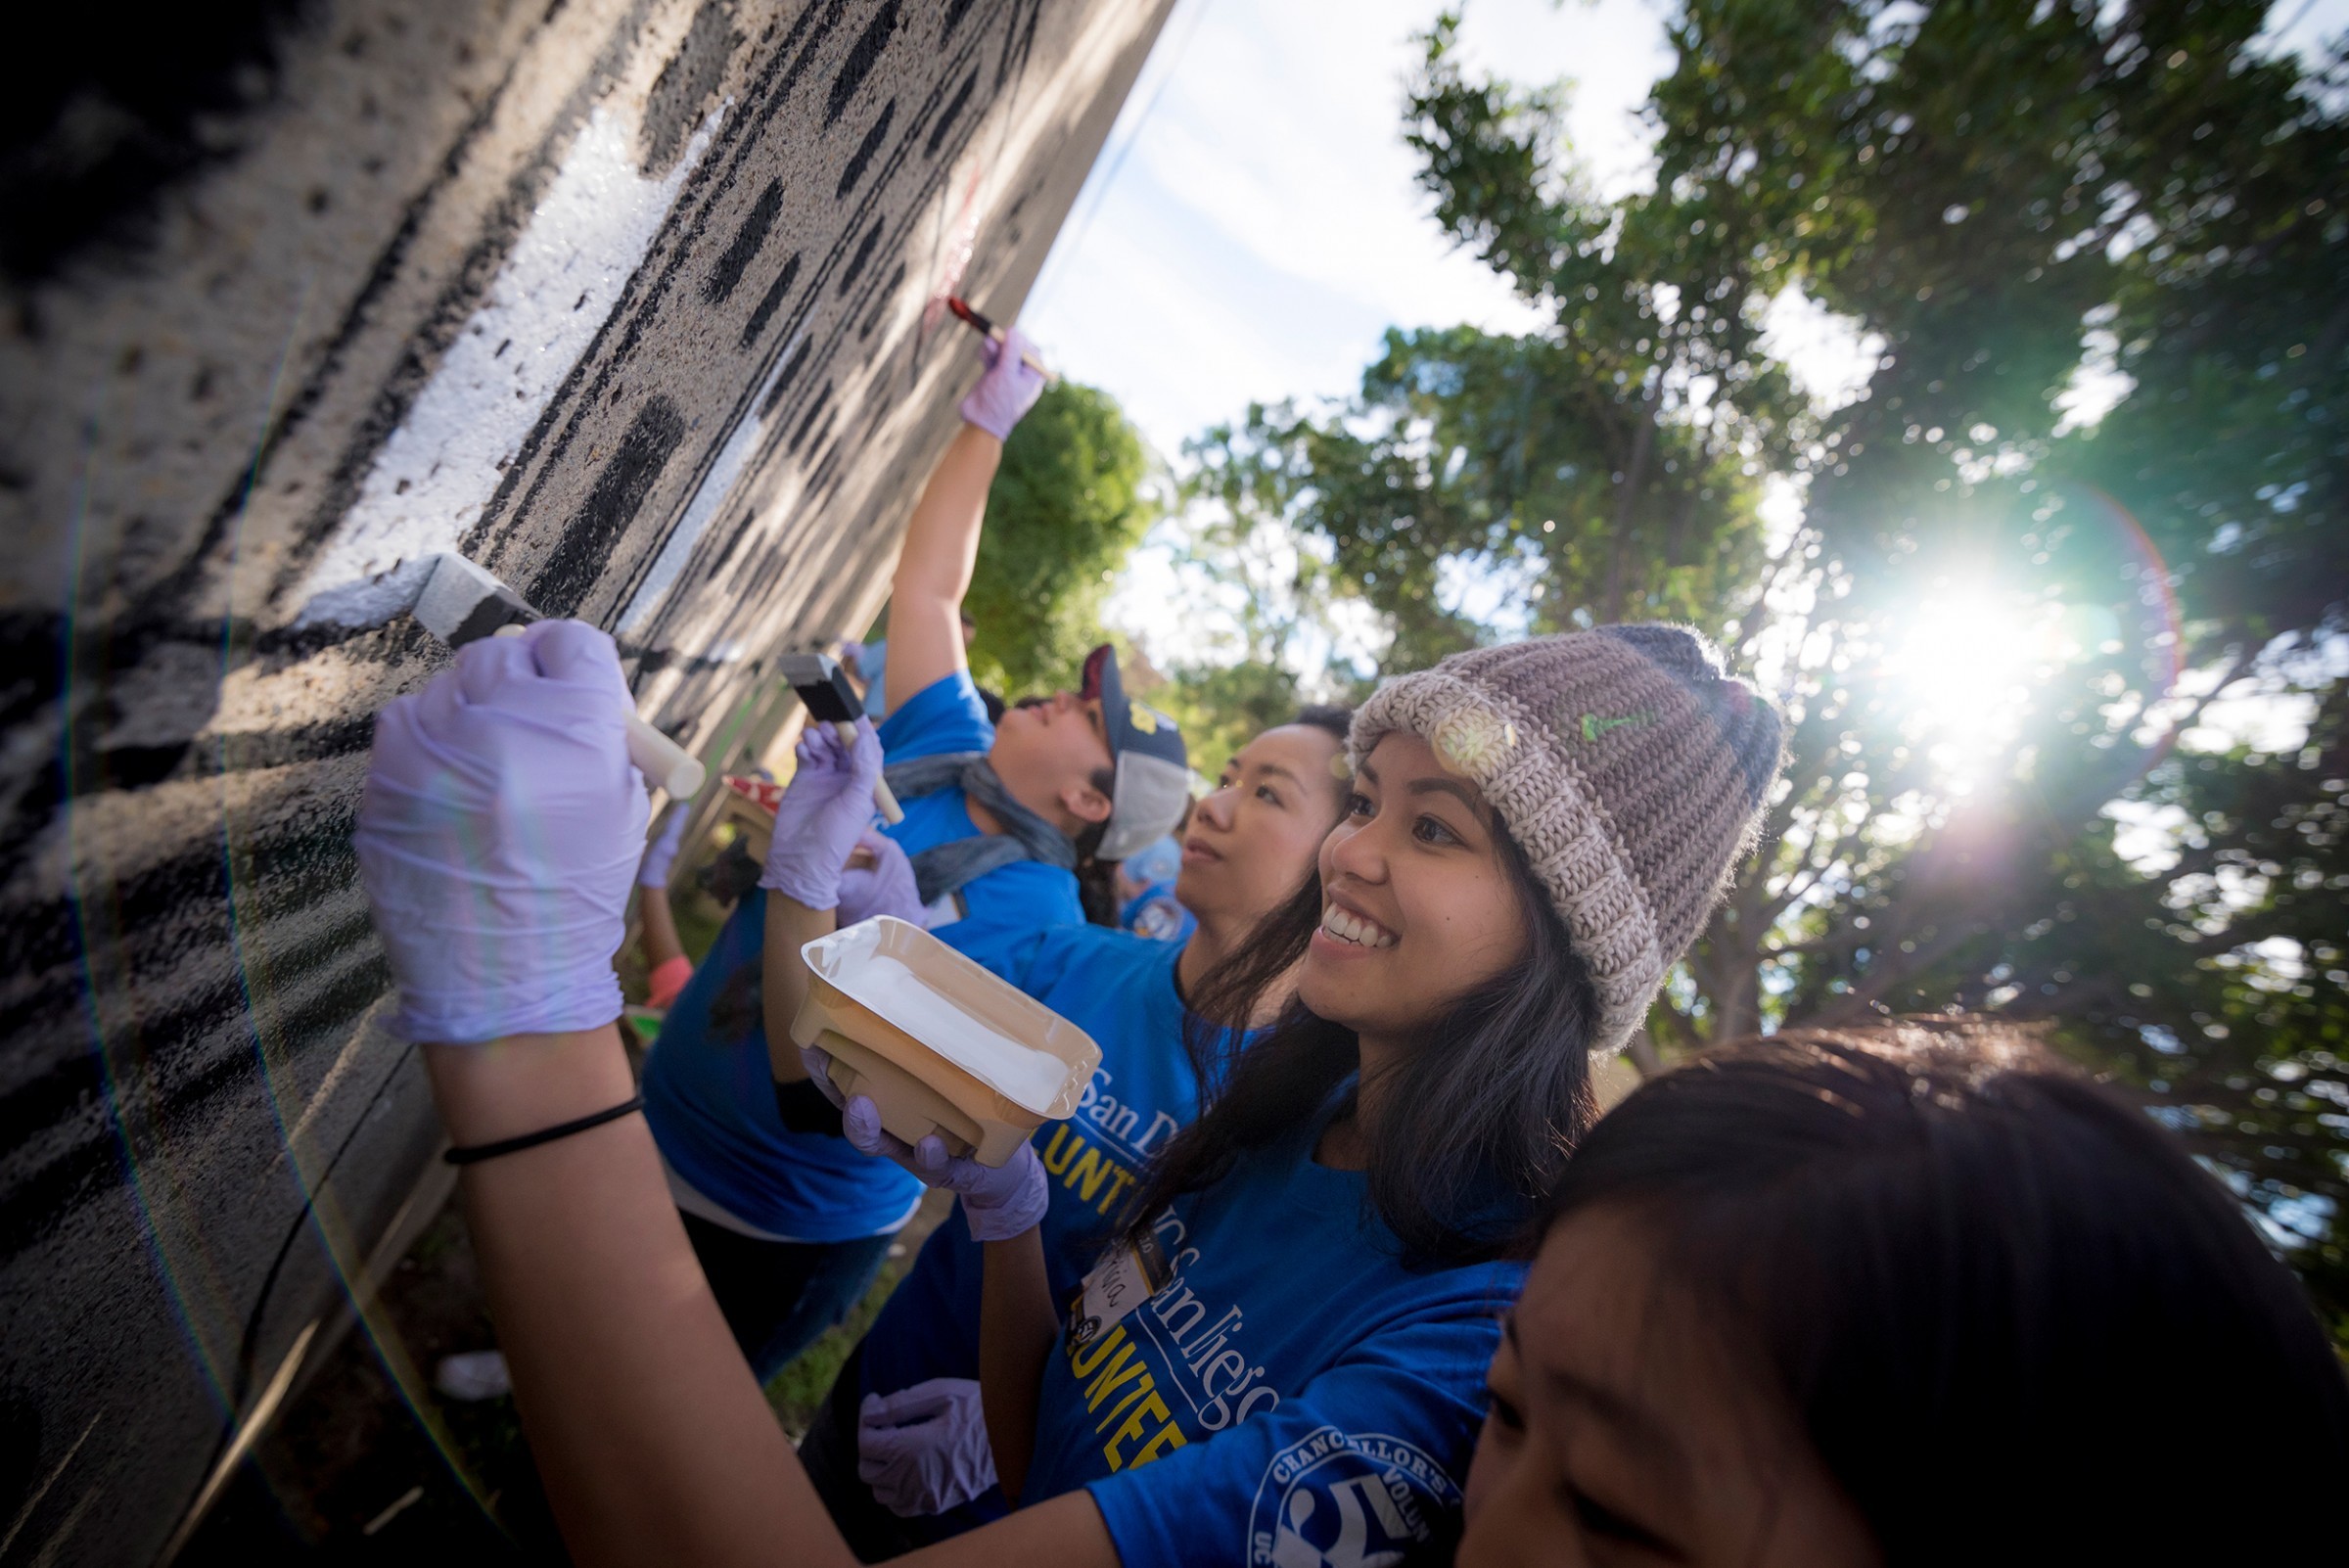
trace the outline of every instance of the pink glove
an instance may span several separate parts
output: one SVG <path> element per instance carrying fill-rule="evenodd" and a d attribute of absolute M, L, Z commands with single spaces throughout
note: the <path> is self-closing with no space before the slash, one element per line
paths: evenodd
<path fill-rule="evenodd" d="M 889 1395 L 867 1394 L 860 1405 L 858 1428 L 858 1474 L 882 1503 L 901 1517 L 935 1515 L 981 1496 L 995 1485 L 997 1477 L 984 1419 L 980 1384 L 972 1379 L 933 1378 Z"/>
<path fill-rule="evenodd" d="M 989 1168 L 968 1157 L 949 1157 L 943 1140 L 934 1132 L 910 1147 L 882 1128 L 879 1108 L 868 1096 L 855 1095 L 842 1106 L 844 1138 L 864 1154 L 890 1159 L 933 1186 L 956 1191 L 975 1242 L 1007 1240 L 1040 1223 L 1048 1205 L 1048 1189 L 1043 1170 L 1032 1143 L 1024 1143 L 1001 1168 Z M 821 1088 L 832 1093 L 828 1074 L 808 1063 Z"/>
<path fill-rule="evenodd" d="M 873 828 L 867 827 L 858 839 L 856 848 L 870 854 L 870 865 L 850 864 L 841 874 L 835 924 L 844 927 L 885 914 L 927 928 L 927 912 L 921 902 L 911 862 L 902 848 Z"/>
<path fill-rule="evenodd" d="M 623 717 L 632 703 L 610 637 L 577 622 L 548 620 L 516 636 L 481 639 L 458 650 L 455 664 L 417 692 L 394 700 L 378 715 L 367 782 L 352 840 L 377 927 L 399 995 L 391 1030 L 409 1040 L 475 1044 L 510 1035 L 590 1030 L 618 1017 L 622 999 L 611 962 L 623 938 L 626 905 L 644 841 L 648 803 L 643 781 L 627 758 Z"/>
<path fill-rule="evenodd" d="M 1008 329 L 1001 345 L 990 338 L 982 340 L 978 350 L 988 369 L 959 406 L 964 421 L 1001 439 L 1008 439 L 1011 431 L 1038 399 L 1045 385 L 1045 377 L 1026 362 L 1034 344 L 1015 328 Z"/>
<path fill-rule="evenodd" d="M 798 769 L 777 805 L 774 829 L 759 886 L 784 894 L 811 909 L 835 909 L 839 906 L 843 866 L 874 816 L 873 791 L 882 766 L 882 751 L 870 719 L 858 717 L 853 752 L 842 743 L 833 724 L 810 724 L 797 745 Z"/>

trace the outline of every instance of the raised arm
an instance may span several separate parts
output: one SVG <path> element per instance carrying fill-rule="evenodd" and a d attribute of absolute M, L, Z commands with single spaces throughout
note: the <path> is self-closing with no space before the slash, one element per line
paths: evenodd
<path fill-rule="evenodd" d="M 1043 378 L 1026 362 L 1027 341 L 1014 330 L 1003 346 L 988 342 L 981 350 L 989 368 L 960 407 L 964 422 L 931 476 L 910 518 L 893 580 L 885 682 L 886 705 L 893 711 L 945 675 L 967 669 L 959 615 L 972 579 L 989 490 L 1000 461 L 1003 441 L 1042 390 Z"/>
<path fill-rule="evenodd" d="M 687 1562 L 714 1565 L 853 1563 L 836 1532 L 807 1528 L 826 1514 L 732 1339 L 667 1193 L 651 1134 L 641 1116 L 629 1116 L 555 1141 L 466 1167 L 460 1184 L 492 1317 L 546 1494 L 575 1560 L 584 1565 Z M 486 1046 L 425 1046 L 435 1096 L 458 1147 L 473 1147 L 553 1127 L 625 1101 L 635 1092 L 615 1030 L 513 1037 Z"/>
<path fill-rule="evenodd" d="M 767 892 L 762 952 L 761 1019 L 765 1035 L 772 1077 L 778 1084 L 801 1083 L 807 1077 L 790 1029 L 810 988 L 802 946 L 838 929 L 835 907 L 811 908 L 782 892 Z"/>
<path fill-rule="evenodd" d="M 1007 1498 L 1017 1501 L 1032 1458 L 1040 1385 L 1057 1325 L 1038 1228 L 1050 1203 L 1048 1183 L 1033 1143 L 1025 1143 L 1000 1167 L 989 1168 L 968 1157 L 950 1157 L 935 1132 L 911 1147 L 883 1129 L 875 1101 L 859 1095 L 845 1102 L 843 1135 L 862 1152 L 894 1160 L 931 1185 L 954 1191 L 973 1239 L 984 1246 L 980 1396 L 995 1472 Z"/>
<path fill-rule="evenodd" d="M 663 831 L 648 848 L 637 874 L 640 944 L 645 964 L 656 991 L 655 1004 L 668 1005 L 657 993 L 666 976 L 675 981 L 669 988 L 671 994 L 691 968 L 679 938 L 668 895 L 668 884 L 691 810 L 682 805 L 672 809 Z"/>
<path fill-rule="evenodd" d="M 871 832 L 872 786 L 882 767 L 882 752 L 870 718 L 857 719 L 853 746 L 844 743 L 832 724 L 809 725 L 796 746 L 796 770 L 780 801 L 760 883 L 766 904 L 761 959 L 761 1015 L 773 1078 L 784 1084 L 807 1078 L 790 1030 L 807 992 L 808 981 L 802 949 L 806 944 L 875 912 L 919 919 L 919 905 L 908 867 L 892 883 L 887 906 L 843 911 L 851 858 L 861 850 L 868 863 L 859 886 L 865 904 L 874 902 L 871 886 L 875 857 L 894 849 Z M 905 866 L 900 853 L 891 866 Z"/>

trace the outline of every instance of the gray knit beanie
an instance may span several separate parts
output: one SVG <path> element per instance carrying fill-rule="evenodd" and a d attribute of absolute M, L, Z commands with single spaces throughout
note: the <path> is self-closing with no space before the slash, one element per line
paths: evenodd
<path fill-rule="evenodd" d="M 1618 1051 L 1639 1027 L 1668 968 L 1695 939 L 1751 845 L 1762 807 L 1781 764 L 1779 716 L 1751 687 L 1726 674 L 1719 652 L 1697 632 L 1676 624 L 1638 623 L 1539 638 L 1453 655 L 1429 669 L 1386 681 L 1359 711 L 1351 728 L 1350 759 L 1358 767 L 1383 734 L 1402 729 L 1424 738 L 1447 764 L 1474 781 L 1528 857 L 1589 972 L 1601 1010 L 1592 1050 Z"/>

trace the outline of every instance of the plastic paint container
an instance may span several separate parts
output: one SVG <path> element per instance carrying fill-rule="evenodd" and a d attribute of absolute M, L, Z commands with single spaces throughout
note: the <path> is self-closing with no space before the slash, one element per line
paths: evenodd
<path fill-rule="evenodd" d="M 1100 1058 L 1096 1042 L 1073 1024 L 911 923 L 881 915 L 803 945 L 811 985 L 791 1031 L 798 1044 L 820 1048 L 833 1058 L 829 1077 L 844 1095 L 866 1094 L 877 1103 L 886 1130 L 910 1144 L 935 1131 L 952 1152 L 997 1168 L 1044 1122 L 1072 1115 Z"/>

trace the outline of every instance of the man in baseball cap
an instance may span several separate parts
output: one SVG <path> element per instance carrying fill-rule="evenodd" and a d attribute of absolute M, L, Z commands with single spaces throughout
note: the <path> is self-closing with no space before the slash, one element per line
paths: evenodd
<path fill-rule="evenodd" d="M 1099 708 L 1102 737 L 1110 754 L 1115 777 L 1110 808 L 1095 854 L 1103 860 L 1121 860 L 1173 830 L 1189 799 L 1189 773 L 1186 745 L 1174 720 L 1157 710 L 1128 701 L 1113 647 L 1105 643 L 1090 652 L 1083 667 L 1081 699 Z"/>

